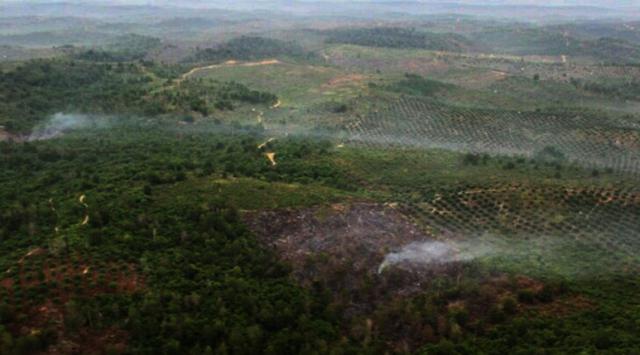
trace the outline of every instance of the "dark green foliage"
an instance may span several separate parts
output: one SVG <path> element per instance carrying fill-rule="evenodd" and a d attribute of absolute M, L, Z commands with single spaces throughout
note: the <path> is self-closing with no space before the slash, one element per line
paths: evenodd
<path fill-rule="evenodd" d="M 504 300 L 503 299 L 502 308 L 503 312 L 508 315 L 512 315 L 516 313 L 517 309 L 517 304 L 516 300 L 511 297 L 509 297 Z"/>
<path fill-rule="evenodd" d="M 535 294 L 535 298 L 539 301 L 544 303 L 548 303 L 552 301 L 553 301 L 554 296 L 553 291 L 550 286 L 545 286 Z"/>
<path fill-rule="evenodd" d="M 228 60 L 256 60 L 260 59 L 288 57 L 295 58 L 306 58 L 311 55 L 306 53 L 301 47 L 294 43 L 269 38 L 250 36 L 243 36 L 233 39 L 217 47 L 199 50 L 191 60 L 196 61 L 218 62 Z"/>
<path fill-rule="evenodd" d="M 630 99 L 637 100 L 640 96 L 640 80 L 630 76 L 627 80 L 605 80 L 607 79 L 597 80 L 571 79 L 571 83 L 578 88 L 591 92 L 621 99 Z"/>
<path fill-rule="evenodd" d="M 480 156 L 477 154 L 470 153 L 466 153 L 463 157 L 463 164 L 466 165 L 478 165 L 480 161 Z"/>
<path fill-rule="evenodd" d="M 398 48 L 413 48 L 446 51 L 460 52 L 465 51 L 471 46 L 471 42 L 463 36 L 450 33 L 439 33 L 421 32 L 414 29 L 410 29 L 394 27 L 381 27 L 377 28 L 355 28 L 331 30 L 324 33 L 328 36 L 327 43 L 342 43 L 366 46 Z"/>
<path fill-rule="evenodd" d="M 429 79 L 423 78 L 421 75 L 406 73 L 404 80 L 395 83 L 390 86 L 391 90 L 405 94 L 417 96 L 432 96 L 438 93 L 454 88 L 454 86 L 452 85 Z"/>
<path fill-rule="evenodd" d="M 100 62 L 124 62 L 144 59 L 147 54 L 152 50 L 158 48 L 161 44 L 161 39 L 133 34 L 117 37 L 113 42 L 101 47 L 81 51 L 73 55 L 75 59 Z"/>
<path fill-rule="evenodd" d="M 23 64 L 10 72 L 0 75 L 0 95 L 5 98 L 0 104 L 0 124 L 5 124 L 8 130 L 17 131 L 28 129 L 36 122 L 55 112 L 66 111 L 88 111 L 95 113 L 127 112 L 142 104 L 141 99 L 145 94 L 148 83 L 153 79 L 145 75 L 140 67 L 134 64 L 95 64 L 64 60 L 38 60 Z"/>
<path fill-rule="evenodd" d="M 241 84 L 234 82 L 230 82 L 224 84 L 221 90 L 220 98 L 224 100 L 232 100 L 245 102 L 255 104 L 274 104 L 277 100 L 277 96 L 273 94 L 269 93 L 252 90 Z"/>
<path fill-rule="evenodd" d="M 0 73 L 0 97 L 6 98 L 0 102 L 0 124 L 10 131 L 25 131 L 31 128 L 38 122 L 57 112 L 89 112 L 93 114 L 132 114 L 153 116 L 168 113 L 185 113 L 194 111 L 206 116 L 214 110 L 234 109 L 234 102 L 246 102 L 254 104 L 271 104 L 278 100 L 276 96 L 270 93 L 252 90 L 241 84 L 232 82 L 228 83 L 189 80 L 177 86 L 151 93 L 156 74 L 172 77 L 175 73 L 163 70 L 152 63 L 143 64 L 131 63 L 92 63 L 81 61 L 59 60 L 38 60 L 23 64 L 14 70 L 4 74 Z M 55 159 L 55 152 L 51 152 L 51 159 Z"/>
<path fill-rule="evenodd" d="M 147 353 L 162 349 L 183 353 L 225 348 L 234 353 L 325 353 L 339 345 L 336 319 L 324 301 L 311 292 L 293 284 L 288 271 L 244 226 L 239 211 L 210 195 L 204 205 L 197 196 L 170 196 L 169 200 L 155 197 L 172 185 L 191 178 L 210 166 L 216 179 L 221 173 L 282 181 L 322 181 L 330 185 L 349 186 L 336 168 L 323 163 L 329 143 L 292 139 L 278 141 L 276 148 L 284 161 L 274 170 L 256 147 L 265 138 L 248 128 L 235 127 L 235 134 L 218 125 L 219 135 L 208 132 L 209 126 L 185 127 L 179 136 L 161 124 L 130 118 L 114 122 L 110 129 L 69 133 L 65 138 L 22 145 L 2 145 L 5 154 L 1 155 L 0 225 L 10 228 L 12 234 L 0 237 L 1 265 L 4 271 L 31 247 L 55 245 L 54 227 L 60 227 L 60 235 L 68 235 L 70 255 L 81 254 L 99 274 L 95 283 L 79 275 L 66 275 L 86 263 L 73 256 L 69 265 L 58 270 L 65 278 L 39 290 L 17 286 L 9 298 L 15 306 L 38 295 L 55 300 L 57 290 L 76 294 L 76 298 L 65 304 L 65 328 L 70 332 L 87 328 L 99 330 L 106 325 L 128 330 L 130 352 Z M 110 276 L 122 272 L 130 274 L 129 268 L 115 265 L 124 261 L 134 263 L 144 286 L 135 293 L 117 293 L 119 285 Z M 0 332 L 10 348 L 30 354 L 46 347 L 48 343 L 41 337 L 13 337 Z M 86 194 L 90 221 L 87 225 L 80 225 L 85 208 L 77 202 L 79 192 Z M 0 307 L 1 321 L 16 324 L 16 313 L 7 307 Z M 40 277 L 36 261 L 25 264 L 33 270 L 25 274 L 35 283 Z M 100 175 L 100 185 L 82 187 L 84 176 Z M 58 152 L 56 161 L 41 160 L 38 156 L 51 151 Z M 104 291 L 90 298 L 83 295 L 97 286 Z M 53 171 L 61 171 L 60 179 L 44 179 Z M 49 199 L 55 201 L 56 212 L 51 211 Z M 30 227 L 42 232 L 31 236 Z M 97 260 L 105 260 L 109 266 L 100 266 Z"/>
<path fill-rule="evenodd" d="M 548 146 L 535 153 L 535 159 L 543 162 L 550 163 L 555 163 L 557 164 L 565 162 L 566 160 L 564 153 L 557 148 L 552 146 Z"/>
<path fill-rule="evenodd" d="M 533 291 L 528 289 L 523 289 L 525 290 L 520 290 L 517 295 L 518 296 L 518 300 L 519 302 L 528 303 L 533 303 L 535 300 L 535 295 Z"/>

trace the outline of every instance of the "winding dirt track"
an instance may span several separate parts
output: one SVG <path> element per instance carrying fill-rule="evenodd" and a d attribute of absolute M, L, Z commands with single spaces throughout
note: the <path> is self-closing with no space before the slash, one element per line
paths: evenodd
<path fill-rule="evenodd" d="M 265 154 L 267 158 L 270 162 L 272 166 L 273 166 L 277 165 L 277 161 L 276 163 L 275 158 L 276 153 L 272 152 L 267 152 L 269 153 L 265 153 Z"/>
<path fill-rule="evenodd" d="M 267 141 L 266 141 L 263 143 L 257 146 L 259 147 L 256 148 L 260 149 L 264 148 L 267 144 L 275 140 L 276 138 L 274 137 L 269 138 Z"/>
<path fill-rule="evenodd" d="M 217 64 L 193 68 L 189 72 L 185 73 L 178 79 L 177 84 L 178 84 L 192 76 L 196 73 L 203 70 L 213 69 L 225 67 L 235 67 L 233 66 L 248 67 L 259 66 L 280 64 L 281 62 L 276 59 L 271 59 L 255 62 L 243 62 L 241 63 L 235 60 L 230 60 L 221 64 Z"/>

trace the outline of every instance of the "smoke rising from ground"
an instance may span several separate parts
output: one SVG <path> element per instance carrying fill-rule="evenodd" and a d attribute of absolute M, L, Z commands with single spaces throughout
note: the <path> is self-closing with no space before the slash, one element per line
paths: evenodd
<path fill-rule="evenodd" d="M 73 130 L 87 128 L 104 128 L 109 125 L 107 117 L 102 117 L 80 114 L 75 114 L 55 113 L 49 120 L 35 128 L 26 139 L 26 141 L 34 141 L 51 139 Z"/>
<path fill-rule="evenodd" d="M 616 239 L 597 233 L 586 233 L 579 238 L 567 238 L 552 234 L 531 234 L 519 233 L 511 235 L 494 234 L 487 232 L 477 235 L 458 236 L 464 239 L 441 241 L 434 240 L 409 243 L 398 250 L 387 253 L 377 270 L 379 274 L 387 268 L 396 266 L 401 268 L 415 266 L 428 268 L 451 263 L 470 262 L 483 262 L 489 260 L 494 263 L 505 263 L 522 271 L 532 273 L 536 272 L 546 276 L 553 275 L 572 279 L 589 278 L 595 275 L 608 275 L 614 270 L 637 270 L 640 262 L 635 244 L 628 242 L 638 240 L 637 230 L 625 235 L 619 235 Z M 588 253 L 581 252 L 586 249 L 591 251 Z"/>
<path fill-rule="evenodd" d="M 461 243 L 433 241 L 427 241 L 425 242 L 416 242 L 408 244 L 399 251 L 390 253 L 386 255 L 384 260 L 379 267 L 378 272 L 379 274 L 387 267 L 398 264 L 407 263 L 427 265 L 438 264 L 444 264 L 454 262 L 469 261 L 480 257 L 489 256 L 497 251 L 485 245 L 476 243 L 472 244 L 465 242 Z"/>

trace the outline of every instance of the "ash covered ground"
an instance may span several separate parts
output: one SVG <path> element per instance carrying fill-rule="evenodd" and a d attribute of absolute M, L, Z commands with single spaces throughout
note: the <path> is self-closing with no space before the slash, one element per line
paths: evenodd
<path fill-rule="evenodd" d="M 426 287 L 435 274 L 455 276 L 463 267 L 456 257 L 457 253 L 453 245 L 436 241 L 426 235 L 397 208 L 387 205 L 371 203 L 356 203 L 348 205 L 343 204 L 295 210 L 279 210 L 250 213 L 245 216 L 248 225 L 267 245 L 275 249 L 283 260 L 292 266 L 294 277 L 305 286 L 318 282 L 340 297 L 349 299 L 353 307 L 352 311 L 365 310 L 386 298 L 402 295 L 411 295 Z"/>

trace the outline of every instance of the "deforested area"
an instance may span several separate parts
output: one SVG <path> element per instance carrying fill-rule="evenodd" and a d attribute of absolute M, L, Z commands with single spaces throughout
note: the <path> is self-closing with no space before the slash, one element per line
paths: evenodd
<path fill-rule="evenodd" d="M 0 3 L 0 354 L 632 354 L 640 351 L 640 113 L 640 2 L 584 1 L 350 1 L 197 1 L 10 0 Z"/>

